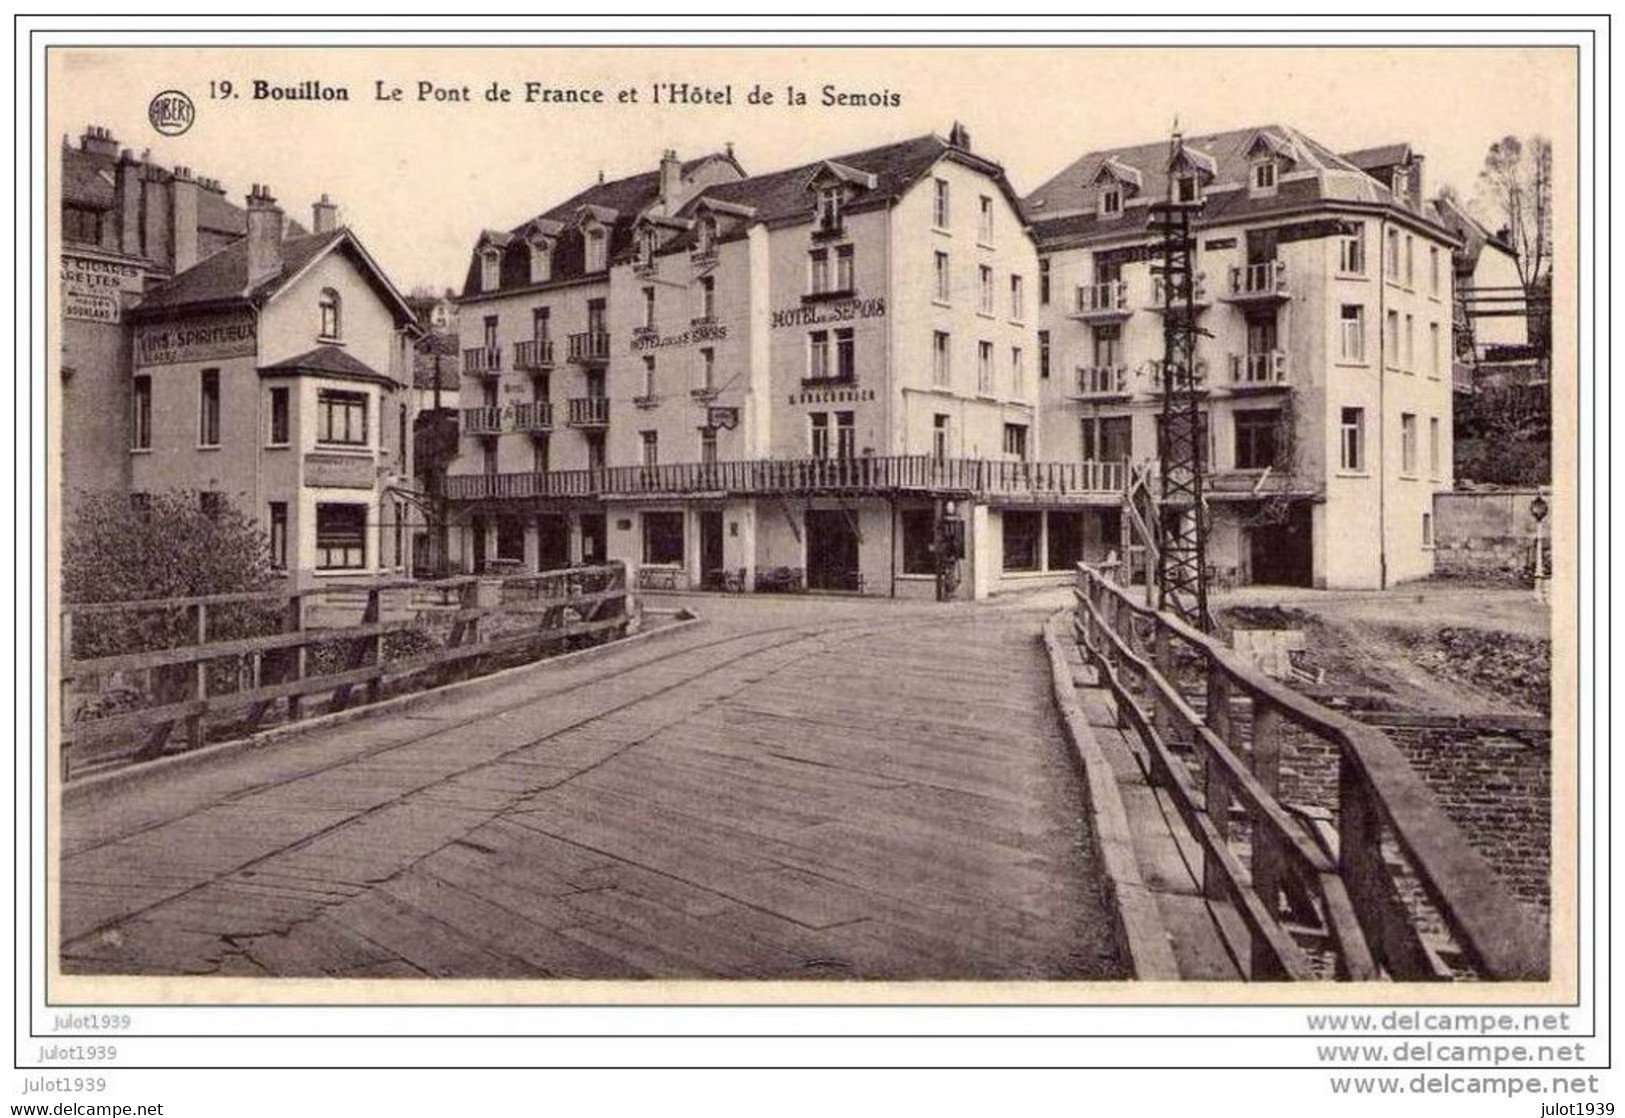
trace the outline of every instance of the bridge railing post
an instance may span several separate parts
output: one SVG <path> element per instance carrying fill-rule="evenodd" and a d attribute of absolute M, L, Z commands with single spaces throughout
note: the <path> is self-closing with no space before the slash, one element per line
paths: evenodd
<path fill-rule="evenodd" d="M 1230 830 L 1231 791 L 1225 769 L 1215 752 L 1203 743 L 1204 806 L 1219 840 L 1227 842 Z M 1234 727 L 1230 707 L 1231 685 L 1222 668 L 1211 659 L 1206 658 L 1206 725 L 1226 747 L 1233 749 L 1235 745 Z M 1210 899 L 1222 899 L 1225 893 L 1219 883 L 1221 871 L 1211 851 L 1207 852 L 1204 861 L 1204 893 Z"/>

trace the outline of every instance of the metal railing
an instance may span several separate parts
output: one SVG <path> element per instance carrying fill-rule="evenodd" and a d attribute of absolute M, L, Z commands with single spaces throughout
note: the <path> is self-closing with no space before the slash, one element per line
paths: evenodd
<path fill-rule="evenodd" d="M 463 371 L 473 374 L 482 374 L 501 373 L 501 349 L 480 347 L 465 349 L 463 353 Z"/>
<path fill-rule="evenodd" d="M 1124 463 L 1103 461 L 1051 462 L 941 458 L 922 456 L 746 460 L 619 467 L 538 473 L 452 475 L 446 479 L 447 497 L 456 500 L 623 495 L 849 493 L 883 493 L 903 491 L 1013 497 L 1120 497 L 1124 484 Z"/>
<path fill-rule="evenodd" d="M 1126 366 L 1091 366 L 1078 368 L 1078 394 L 1082 396 L 1099 396 L 1122 395 L 1128 393 L 1128 370 Z"/>
<path fill-rule="evenodd" d="M 581 363 L 597 363 L 606 362 L 609 357 L 609 340 L 610 336 L 606 331 L 573 333 L 568 336 L 568 354 L 570 362 Z"/>
<path fill-rule="evenodd" d="M 575 427 L 593 428 L 607 426 L 609 419 L 609 397 L 589 396 L 568 399 L 568 424 Z"/>
<path fill-rule="evenodd" d="M 1286 352 L 1280 349 L 1230 355 L 1230 370 L 1232 383 L 1241 386 L 1258 386 L 1281 385 L 1288 383 L 1288 364 Z"/>
<path fill-rule="evenodd" d="M 1205 306 L 1208 302 L 1208 297 L 1205 273 L 1197 273 L 1192 280 L 1192 301 L 1194 306 Z M 1153 276 L 1151 304 L 1152 309 L 1162 309 L 1164 305 L 1166 281 L 1162 276 Z"/>
<path fill-rule="evenodd" d="M 554 365 L 554 344 L 551 339 L 541 338 L 515 343 L 514 368 L 518 370 L 542 370 L 551 369 Z"/>
<path fill-rule="evenodd" d="M 226 719 L 241 734 L 252 733 L 282 700 L 289 721 L 305 717 L 304 701 L 326 693 L 328 712 L 351 706 L 359 687 L 368 703 L 381 698 L 383 686 L 432 669 L 478 667 L 477 658 L 510 656 L 624 629 L 627 623 L 625 564 L 615 563 L 493 580 L 470 576 L 431 581 L 377 580 L 193 597 L 74 604 L 63 609 L 60 641 L 62 676 L 62 770 L 65 780 L 75 764 L 151 760 L 165 753 L 175 728 L 182 728 L 190 748 L 205 743 L 205 721 Z M 84 718 L 86 703 L 116 678 L 140 701 L 135 708 Z M 322 614 L 354 623 L 313 625 Z M 146 648 L 129 652 L 132 632 Z M 482 587 L 500 581 L 494 600 Z"/>
<path fill-rule="evenodd" d="M 1287 275 L 1284 263 L 1278 260 L 1274 260 L 1230 267 L 1229 299 L 1273 298 L 1284 297 L 1288 294 Z"/>
<path fill-rule="evenodd" d="M 1080 563 L 1074 631 L 1081 649 L 1115 702 L 1119 723 L 1144 743 L 1155 781 L 1167 790 L 1181 820 L 1202 849 L 1202 886 L 1207 899 L 1231 904 L 1249 941 L 1238 954 L 1253 980 L 1304 980 L 1334 975 L 1345 980 L 1446 980 L 1460 976 L 1497 980 L 1540 980 L 1550 972 L 1546 935 L 1463 836 L 1398 748 L 1382 733 L 1311 701 L 1261 673 L 1220 642 L 1136 600 L 1101 570 Z M 1282 774 L 1303 761 L 1296 748 L 1299 740 L 1333 754 L 1337 767 L 1335 822 L 1325 824 L 1281 801 Z"/>

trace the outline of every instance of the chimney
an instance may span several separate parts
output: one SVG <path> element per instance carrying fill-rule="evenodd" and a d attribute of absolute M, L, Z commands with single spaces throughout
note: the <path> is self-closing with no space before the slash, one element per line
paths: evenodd
<path fill-rule="evenodd" d="M 660 162 L 659 195 L 664 212 L 669 215 L 678 207 L 681 190 L 681 164 L 674 149 L 665 149 Z"/>
<path fill-rule="evenodd" d="M 199 251 L 198 222 L 199 196 L 202 185 L 193 178 L 190 168 L 178 166 L 174 169 L 171 184 L 171 233 L 173 249 L 173 271 L 177 274 L 188 269 L 197 263 Z"/>
<path fill-rule="evenodd" d="M 106 127 L 92 125 L 88 127 L 80 139 L 81 151 L 110 158 L 117 158 L 119 154 L 118 142 Z"/>
<path fill-rule="evenodd" d="M 312 232 L 318 234 L 323 234 L 331 232 L 337 228 L 338 207 L 329 198 L 327 194 L 323 193 L 319 201 L 313 204 L 312 211 Z"/>
<path fill-rule="evenodd" d="M 281 243 L 283 239 L 284 215 L 266 186 L 254 183 L 247 197 L 247 284 L 251 288 L 280 273 L 282 266 Z"/>
<path fill-rule="evenodd" d="M 1420 210 L 1422 206 L 1422 201 L 1425 196 L 1423 188 L 1424 158 L 1420 153 L 1413 153 L 1407 186 L 1410 205 L 1414 208 Z"/>
<path fill-rule="evenodd" d="M 119 251 L 132 256 L 142 255 L 143 209 L 143 185 L 142 166 L 131 150 L 125 149 L 120 156 L 115 172 L 115 201 L 119 234 Z"/>
<path fill-rule="evenodd" d="M 970 151 L 971 143 L 968 130 L 960 121 L 955 121 L 950 131 L 948 139 L 949 146 L 966 152 Z"/>

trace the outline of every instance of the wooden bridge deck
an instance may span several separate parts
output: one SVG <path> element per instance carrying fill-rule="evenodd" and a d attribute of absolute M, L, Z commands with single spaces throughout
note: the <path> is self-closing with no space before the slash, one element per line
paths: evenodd
<path fill-rule="evenodd" d="M 1040 979 L 1120 978 L 1107 912 L 1089 852 L 1088 821 L 1053 711 L 1040 634 L 1045 604 L 989 607 L 708 597 L 699 604 L 714 620 L 673 638 L 631 645 L 589 662 L 532 669 L 410 709 L 378 714 L 175 774 L 70 800 L 63 811 L 59 895 L 62 970 L 71 973 L 417 977 Z"/>

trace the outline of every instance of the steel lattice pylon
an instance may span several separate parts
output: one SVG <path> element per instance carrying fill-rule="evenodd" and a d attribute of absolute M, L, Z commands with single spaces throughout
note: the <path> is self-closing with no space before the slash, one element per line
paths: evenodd
<path fill-rule="evenodd" d="M 1160 283 L 1165 353 L 1161 370 L 1163 399 L 1160 456 L 1159 535 L 1157 605 L 1204 631 L 1209 624 L 1205 549 L 1208 525 L 1204 496 L 1204 445 L 1196 352 L 1196 276 L 1193 266 L 1194 243 L 1191 220 L 1201 203 L 1170 200 L 1150 206 L 1150 228 L 1159 235 L 1151 271 Z M 1177 156 L 1180 142 L 1175 136 L 1173 156 Z"/>

